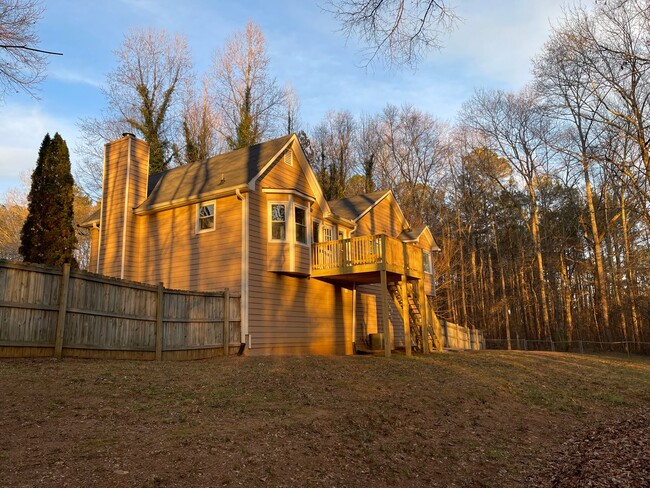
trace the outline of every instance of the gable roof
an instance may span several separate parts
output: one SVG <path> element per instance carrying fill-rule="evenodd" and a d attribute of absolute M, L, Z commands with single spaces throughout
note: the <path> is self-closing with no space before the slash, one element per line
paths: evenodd
<path fill-rule="evenodd" d="M 260 174 L 288 144 L 295 135 L 287 135 L 276 139 L 216 156 L 168 170 L 149 177 L 149 194 L 147 198 L 137 209 L 137 213 L 145 213 L 161 207 L 165 207 L 188 203 L 231 191 L 245 187 Z"/>
<path fill-rule="evenodd" d="M 383 190 L 370 193 L 362 194 L 328 202 L 331 209 L 336 215 L 355 221 L 387 196 L 390 192 L 390 190 Z"/>
<path fill-rule="evenodd" d="M 394 196 L 392 190 L 383 190 L 359 195 L 329 202 L 328 203 L 333 212 L 338 215 L 356 222 L 358 221 L 373 208 L 386 199 L 391 202 L 399 217 L 404 228 L 409 228 L 410 226 Z"/>
<path fill-rule="evenodd" d="M 397 238 L 405 242 L 417 242 L 424 233 L 431 244 L 431 251 L 442 251 L 428 226 L 423 224 L 412 228 L 403 230 Z"/>

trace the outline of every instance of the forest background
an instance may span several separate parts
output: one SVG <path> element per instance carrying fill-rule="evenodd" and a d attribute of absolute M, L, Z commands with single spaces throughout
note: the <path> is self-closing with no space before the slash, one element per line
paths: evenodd
<path fill-rule="evenodd" d="M 629 341 L 636 350 L 650 339 L 650 290 L 648 284 L 650 214 L 648 181 L 650 168 L 650 6 L 647 1 L 635 0 L 567 7 L 544 46 L 532 61 L 533 81 L 517 92 L 477 89 L 462 106 L 455 122 L 442 121 L 415 104 L 387 105 L 375 113 L 355 115 L 349 110 L 331 110 L 313 127 L 302 122 L 300 100 L 288 77 L 280 82 L 269 73 L 271 59 L 261 27 L 252 21 L 215 50 L 210 67 L 197 74 L 185 36 L 151 28 L 129 30 L 116 53 L 116 66 L 103 85 L 106 108 L 100 116 L 82 119 L 79 125 L 82 136 L 76 144 L 76 219 L 81 221 L 96 206 L 101 178 L 102 144 L 127 130 L 147 139 L 152 148 L 152 172 L 296 131 L 329 200 L 380 189 L 392 189 L 412 225 L 429 224 L 443 251 L 435 258 L 438 316 L 454 322 L 483 329 L 488 338 L 551 339 L 555 341 Z M 0 257 L 19 260 L 17 239 L 26 214 L 25 189 L 11 189 L 5 192 L 0 209 Z M 88 242 L 81 234 L 77 258 L 82 267 L 87 262 Z M 381 59 L 391 65 L 390 52 Z"/>

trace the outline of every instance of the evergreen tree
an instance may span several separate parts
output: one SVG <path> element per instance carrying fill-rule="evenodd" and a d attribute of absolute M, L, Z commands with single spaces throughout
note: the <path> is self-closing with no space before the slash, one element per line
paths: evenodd
<path fill-rule="evenodd" d="M 40 148 L 37 164 L 32 176 L 32 184 L 28 199 L 28 215 L 21 233 L 21 245 L 19 251 L 25 261 L 57 266 L 67 262 L 76 268 L 77 264 L 73 254 L 77 241 L 75 234 L 73 216 L 74 182 L 71 172 L 69 153 L 66 143 L 57 132 L 52 139 L 47 133 Z"/>

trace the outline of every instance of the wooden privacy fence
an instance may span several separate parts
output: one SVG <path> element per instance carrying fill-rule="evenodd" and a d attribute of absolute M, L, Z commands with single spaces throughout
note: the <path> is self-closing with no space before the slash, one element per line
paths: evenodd
<path fill-rule="evenodd" d="M 482 331 L 478 329 L 474 329 L 448 322 L 443 319 L 440 319 L 445 348 L 456 349 L 467 349 L 478 350 L 486 348 L 484 336 Z"/>
<path fill-rule="evenodd" d="M 240 295 L 228 292 L 196 292 L 165 289 L 161 284 L 157 286 L 120 280 L 77 270 L 71 271 L 68 265 L 61 269 L 31 264 L 15 263 L 0 260 L 0 357 L 62 356 L 143 359 L 195 359 L 230 353 L 229 348 L 240 344 Z"/>

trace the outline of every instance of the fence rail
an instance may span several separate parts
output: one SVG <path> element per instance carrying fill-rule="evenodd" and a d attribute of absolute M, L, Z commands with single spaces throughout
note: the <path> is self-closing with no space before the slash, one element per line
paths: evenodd
<path fill-rule="evenodd" d="M 161 284 L 157 286 L 115 279 L 81 271 L 71 271 L 67 265 L 60 269 L 31 264 L 15 263 L 0 260 L 0 357 L 62 356 L 149 359 L 192 359 L 229 353 L 229 346 L 240 345 L 240 296 L 225 290 L 221 292 L 196 292 L 166 289 Z"/>
<path fill-rule="evenodd" d="M 591 341 L 585 340 L 565 341 L 541 340 L 519 339 L 485 339 L 487 349 L 537 351 L 548 351 L 569 352 L 584 353 L 607 352 L 618 352 L 628 354 L 637 353 L 646 354 L 650 354 L 650 342 L 618 341 Z M 507 346 L 509 341 L 510 347 Z"/>

